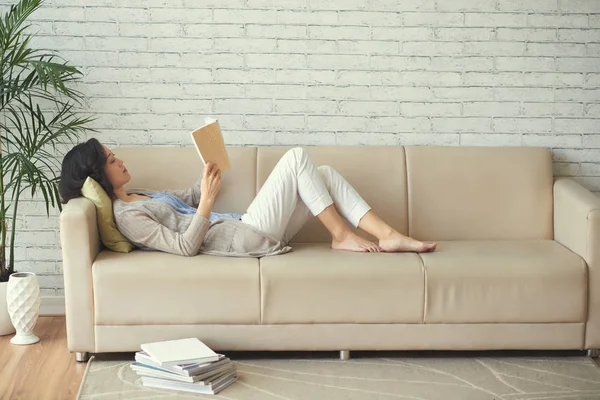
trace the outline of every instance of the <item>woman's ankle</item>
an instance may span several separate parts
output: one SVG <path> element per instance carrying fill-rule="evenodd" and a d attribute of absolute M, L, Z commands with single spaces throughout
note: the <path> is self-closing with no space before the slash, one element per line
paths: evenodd
<path fill-rule="evenodd" d="M 344 229 L 340 229 L 335 231 L 330 231 L 330 233 L 332 237 L 332 241 L 341 242 L 345 240 L 352 232 L 351 231 L 348 227 L 344 227 Z"/>
<path fill-rule="evenodd" d="M 392 230 L 386 232 L 379 237 L 378 238 L 379 240 L 383 240 L 396 237 L 405 237 L 406 239 L 406 236 L 393 229 L 390 229 Z"/>
<path fill-rule="evenodd" d="M 316 216 L 319 220 L 325 227 L 329 232 L 334 240 L 342 240 L 346 238 L 351 231 L 345 221 L 337 212 L 333 204 L 326 208 L 320 213 Z"/>

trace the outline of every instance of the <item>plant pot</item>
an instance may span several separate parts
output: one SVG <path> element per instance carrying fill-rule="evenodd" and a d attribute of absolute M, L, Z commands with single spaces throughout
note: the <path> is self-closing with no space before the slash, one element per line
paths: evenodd
<path fill-rule="evenodd" d="M 29 272 L 12 273 L 9 277 L 7 295 L 8 311 L 12 322 L 16 330 L 16 335 L 11 339 L 11 343 L 24 345 L 38 342 L 39 338 L 33 334 L 33 330 L 37 321 L 39 315 L 40 301 L 40 288 L 35 273 Z"/>
<path fill-rule="evenodd" d="M 2 336 L 15 333 L 15 329 L 10 319 L 7 306 L 7 294 L 8 282 L 0 282 L 0 336 Z"/>

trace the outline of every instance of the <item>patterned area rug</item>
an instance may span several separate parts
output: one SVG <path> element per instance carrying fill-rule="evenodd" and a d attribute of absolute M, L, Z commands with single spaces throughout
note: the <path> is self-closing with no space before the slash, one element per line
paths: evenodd
<path fill-rule="evenodd" d="M 600 370 L 591 359 L 582 355 L 553 356 L 525 355 L 516 356 L 493 352 L 461 353 L 351 352 L 351 360 L 343 361 L 336 358 L 337 353 L 326 352 L 304 353 L 241 352 L 236 354 L 226 353 L 237 365 L 239 380 L 214 396 L 147 388 L 143 387 L 139 378 L 129 367 L 134 357 L 133 353 L 99 355 L 90 359 L 77 400 L 139 400 L 143 399 L 162 400 L 177 400 L 218 398 L 232 400 L 312 400 L 316 399 L 339 400 L 376 400 L 399 399 L 430 400 L 481 400 L 485 399 L 508 400 L 553 400 L 600 399 Z"/>

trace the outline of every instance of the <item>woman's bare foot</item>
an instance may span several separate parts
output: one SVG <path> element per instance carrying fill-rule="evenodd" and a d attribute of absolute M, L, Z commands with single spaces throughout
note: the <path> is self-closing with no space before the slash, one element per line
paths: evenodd
<path fill-rule="evenodd" d="M 379 239 L 379 245 L 383 250 L 385 252 L 433 252 L 437 246 L 437 243 L 424 243 L 396 232 L 385 238 Z"/>
<path fill-rule="evenodd" d="M 332 249 L 341 250 L 360 252 L 379 252 L 383 251 L 378 245 L 363 238 L 357 235 L 348 229 L 341 237 L 332 240 Z"/>

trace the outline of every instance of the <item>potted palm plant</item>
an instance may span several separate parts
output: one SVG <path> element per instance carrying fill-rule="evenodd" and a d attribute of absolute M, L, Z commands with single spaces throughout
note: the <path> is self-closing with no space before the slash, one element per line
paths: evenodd
<path fill-rule="evenodd" d="M 50 207 L 57 207 L 62 211 L 58 188 L 60 174 L 61 146 L 76 143 L 79 135 L 87 130 L 91 118 L 80 116 L 76 109 L 83 101 L 83 95 L 73 87 L 83 76 L 78 69 L 69 65 L 53 51 L 43 51 L 30 48 L 30 42 L 34 34 L 29 32 L 32 25 L 26 23 L 27 18 L 41 6 L 43 0 L 21 0 L 0 18 L 0 171 L 0 335 L 15 332 L 10 322 L 6 325 L 7 308 L 6 299 L 7 280 L 15 271 L 14 249 L 18 205 L 22 194 L 27 191 L 31 197 L 41 193 L 44 198 L 48 217 L 50 216 Z"/>

